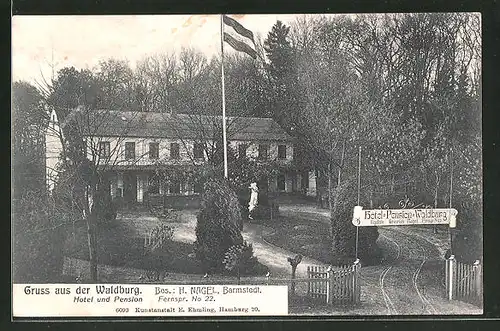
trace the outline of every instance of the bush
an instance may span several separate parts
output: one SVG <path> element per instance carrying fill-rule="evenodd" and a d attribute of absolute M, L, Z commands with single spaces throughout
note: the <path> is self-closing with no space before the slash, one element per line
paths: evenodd
<path fill-rule="evenodd" d="M 251 244 L 247 244 L 247 242 L 243 242 L 242 244 L 236 245 L 231 246 L 225 254 L 223 260 L 223 264 L 226 270 L 232 274 L 237 275 L 238 279 L 242 275 L 249 275 L 259 273 L 259 264 L 256 257 L 253 254 L 253 248 Z"/>
<path fill-rule="evenodd" d="M 158 252 L 163 252 L 167 244 L 172 240 L 174 233 L 174 229 L 166 224 L 162 224 L 155 227 L 150 231 L 149 236 L 146 240 L 144 247 L 145 251 L 145 257 L 149 256 L 155 263 L 155 267 L 148 270 L 147 277 L 150 280 L 158 281 L 161 277 L 162 271 L 165 271 L 165 266 L 168 261 L 164 261 L 165 256 L 156 254 Z M 167 257 L 171 259 L 171 256 Z"/>
<path fill-rule="evenodd" d="M 103 192 L 96 195 L 95 204 L 94 208 L 97 210 L 99 216 L 97 218 L 98 222 L 103 223 L 108 223 L 115 220 L 117 216 L 118 202 L 113 200 L 110 194 L 106 193 L 107 192 Z"/>
<path fill-rule="evenodd" d="M 466 263 L 472 263 L 476 260 L 482 260 L 483 254 L 483 234 L 482 217 L 481 204 L 477 202 L 474 203 L 469 197 L 457 197 L 456 202 L 458 212 L 457 219 L 457 228 L 456 228 L 453 240 L 453 253 L 459 261 Z"/>
<path fill-rule="evenodd" d="M 243 244 L 243 238 L 240 232 L 242 228 L 242 221 L 239 203 L 236 194 L 230 187 L 228 182 L 224 179 L 219 179 L 212 177 L 205 181 L 201 205 L 201 209 L 197 217 L 195 249 L 195 253 L 206 272 L 212 272 L 221 273 L 224 269 L 223 259 L 225 254 L 231 246 Z"/>
<path fill-rule="evenodd" d="M 42 193 L 36 192 L 29 192 L 19 200 L 14 202 L 13 229 L 13 281 L 23 283 L 52 283 L 59 282 L 61 277 L 64 258 L 64 243 L 67 232 L 67 225 L 71 221 L 63 210 L 55 210 L 55 206 L 51 198 Z"/>
<path fill-rule="evenodd" d="M 356 178 L 351 177 L 345 181 L 336 189 L 331 222 L 332 240 L 332 263 L 336 264 L 351 263 L 355 258 L 356 236 L 356 228 L 352 223 L 353 208 L 357 205 L 357 193 Z M 376 242 L 378 238 L 378 229 L 375 227 L 359 227 L 358 250 L 358 258 L 365 264 L 371 264 L 378 263 L 381 258 L 381 251 Z"/>

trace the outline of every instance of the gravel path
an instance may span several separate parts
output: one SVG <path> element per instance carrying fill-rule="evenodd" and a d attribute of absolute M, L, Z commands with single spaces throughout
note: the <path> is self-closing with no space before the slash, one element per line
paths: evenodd
<path fill-rule="evenodd" d="M 279 247 L 265 241 L 262 234 L 268 231 L 272 231 L 271 229 L 255 224 L 245 224 L 243 234 L 244 239 L 248 242 L 252 243 L 254 249 L 254 253 L 260 262 L 268 266 L 272 274 L 278 277 L 291 278 L 291 268 L 287 260 L 288 257 L 293 257 L 297 254 Z M 302 261 L 298 266 L 296 272 L 297 278 L 307 278 L 307 265 L 324 265 L 323 263 L 308 257 L 303 257 Z"/>

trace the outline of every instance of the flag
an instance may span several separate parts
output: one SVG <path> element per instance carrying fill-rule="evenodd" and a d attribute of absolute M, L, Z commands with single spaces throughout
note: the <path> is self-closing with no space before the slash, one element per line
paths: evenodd
<path fill-rule="evenodd" d="M 250 56 L 255 59 L 257 58 L 257 53 L 255 49 L 255 44 L 253 32 L 247 29 L 235 20 L 223 14 L 223 21 L 224 25 L 233 28 L 223 32 L 223 40 L 236 50 L 239 51 L 244 52 Z"/>

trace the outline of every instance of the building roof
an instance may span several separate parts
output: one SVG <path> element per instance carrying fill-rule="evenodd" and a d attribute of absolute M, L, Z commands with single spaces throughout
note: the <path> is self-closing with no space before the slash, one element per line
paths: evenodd
<path fill-rule="evenodd" d="M 74 110 L 65 117 L 60 127 L 64 127 L 75 120 L 83 135 L 89 136 L 112 136 L 143 137 L 175 139 L 208 140 L 219 136 L 222 129 L 222 116 L 216 116 L 181 114 L 175 114 L 151 112 L 134 112 L 107 110 L 87 110 L 81 107 Z M 228 140 L 258 141 L 291 141 L 292 137 L 285 132 L 272 118 L 241 117 L 227 117 L 227 134 Z"/>

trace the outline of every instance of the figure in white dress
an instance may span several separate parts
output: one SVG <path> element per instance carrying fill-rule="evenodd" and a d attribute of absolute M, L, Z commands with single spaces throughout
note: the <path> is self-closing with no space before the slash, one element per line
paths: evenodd
<path fill-rule="evenodd" d="M 250 199 L 249 204 L 249 209 L 248 207 L 249 213 L 249 219 L 253 219 L 252 214 L 253 210 L 254 210 L 258 203 L 258 188 L 256 183 L 254 182 L 252 183 L 251 183 L 249 188 L 251 189 Z"/>

